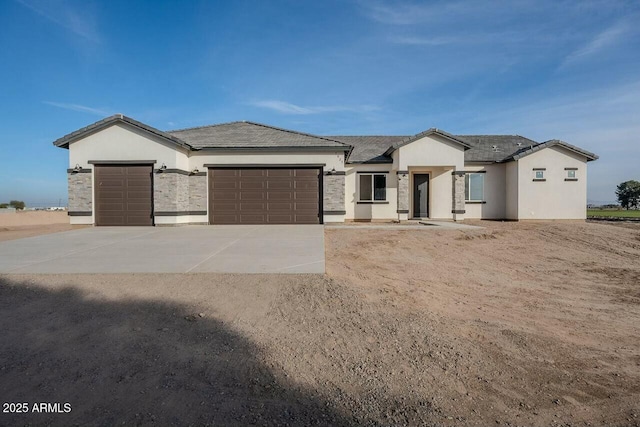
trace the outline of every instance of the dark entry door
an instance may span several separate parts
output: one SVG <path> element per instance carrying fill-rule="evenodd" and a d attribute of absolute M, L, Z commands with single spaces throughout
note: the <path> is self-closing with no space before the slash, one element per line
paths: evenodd
<path fill-rule="evenodd" d="M 414 182 L 414 204 L 413 217 L 429 217 L 428 203 L 429 195 L 428 193 L 429 189 L 429 174 L 413 174 Z"/>

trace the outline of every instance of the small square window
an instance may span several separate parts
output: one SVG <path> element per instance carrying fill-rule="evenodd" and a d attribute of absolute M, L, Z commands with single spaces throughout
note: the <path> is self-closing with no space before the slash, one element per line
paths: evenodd
<path fill-rule="evenodd" d="M 567 178 L 571 179 L 575 179 L 576 177 L 576 170 L 567 170 Z"/>
<path fill-rule="evenodd" d="M 535 179 L 544 179 L 544 171 L 542 170 L 536 170 L 535 173 Z"/>

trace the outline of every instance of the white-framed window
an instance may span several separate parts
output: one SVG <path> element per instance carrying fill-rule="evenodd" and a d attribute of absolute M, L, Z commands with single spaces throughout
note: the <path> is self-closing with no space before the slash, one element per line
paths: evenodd
<path fill-rule="evenodd" d="M 537 169 L 533 169 L 533 179 L 536 180 L 544 180 L 546 179 L 545 176 L 546 169 L 540 168 L 535 168 Z"/>
<path fill-rule="evenodd" d="M 569 179 L 577 179 L 577 170 L 575 169 L 567 169 L 566 172 L 566 178 Z"/>
<path fill-rule="evenodd" d="M 386 174 L 367 173 L 358 174 L 359 180 L 359 201 L 386 201 Z"/>
<path fill-rule="evenodd" d="M 484 183 L 485 173 L 465 173 L 465 201 L 484 201 Z"/>

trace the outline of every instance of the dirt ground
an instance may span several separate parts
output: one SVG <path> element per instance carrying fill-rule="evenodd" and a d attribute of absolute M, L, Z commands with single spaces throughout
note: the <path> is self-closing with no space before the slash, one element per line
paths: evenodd
<path fill-rule="evenodd" d="M 0 424 L 184 425 L 188 424 L 333 425 L 485 425 L 527 426 L 640 425 L 640 228 L 590 223 L 518 223 L 478 222 L 485 230 L 415 230 L 326 229 L 327 275 L 96 275 L 0 275 L 0 402 L 69 402 L 73 411 L 61 414 L 0 414 Z"/>
<path fill-rule="evenodd" d="M 19 211 L 14 213 L 4 213 L 0 214 L 0 242 L 62 231 L 66 231 L 79 227 L 69 225 L 69 219 L 67 212 L 57 211 Z"/>

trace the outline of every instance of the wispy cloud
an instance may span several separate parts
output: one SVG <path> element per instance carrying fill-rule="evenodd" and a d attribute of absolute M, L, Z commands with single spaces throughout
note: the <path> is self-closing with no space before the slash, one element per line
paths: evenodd
<path fill-rule="evenodd" d="M 288 102 L 277 100 L 260 100 L 250 102 L 250 104 L 256 107 L 268 109 L 282 114 L 301 115 L 321 114 L 325 113 L 344 112 L 348 112 L 361 113 L 381 110 L 379 107 L 371 105 L 361 105 L 353 106 L 345 105 L 323 106 L 300 106 Z"/>
<path fill-rule="evenodd" d="M 78 104 L 66 103 L 62 103 L 50 101 L 43 101 L 43 103 L 54 107 L 68 110 L 73 111 L 87 113 L 100 116 L 108 116 L 114 113 L 105 109 L 97 108 L 90 107 Z"/>
<path fill-rule="evenodd" d="M 623 21 L 613 25 L 598 34 L 583 46 L 569 54 L 564 60 L 561 65 L 562 68 L 573 64 L 600 52 L 607 48 L 612 46 L 618 43 L 634 30 L 628 23 Z"/>
<path fill-rule="evenodd" d="M 61 27 L 86 40 L 95 43 L 101 43 L 101 37 L 97 29 L 96 23 L 92 16 L 84 11 L 81 13 L 64 2 L 24 0 L 15 0 L 32 11 Z"/>

